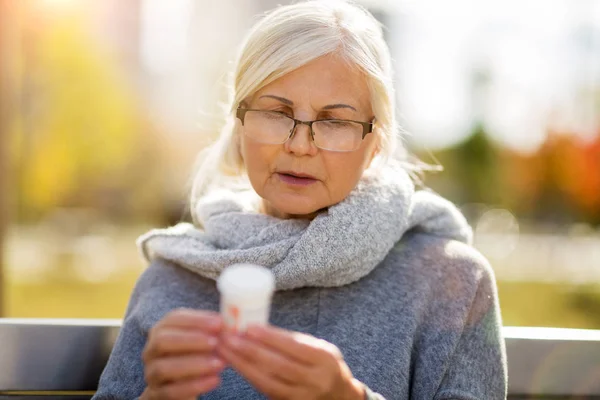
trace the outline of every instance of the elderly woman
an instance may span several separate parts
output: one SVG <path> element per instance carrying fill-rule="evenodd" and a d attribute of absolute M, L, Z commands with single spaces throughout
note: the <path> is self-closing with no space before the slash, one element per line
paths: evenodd
<path fill-rule="evenodd" d="M 366 10 L 346 2 L 314 2 L 278 7 L 254 26 L 242 47 L 233 78 L 230 114 L 218 142 L 208 149 L 194 181 L 191 209 L 195 222 L 146 233 L 137 242 L 150 264 L 135 285 L 119 334 L 94 399 L 263 399 L 427 399 L 494 400 L 506 397 L 506 365 L 497 292 L 492 271 L 486 259 L 470 246 L 471 230 L 460 213 L 450 202 L 429 191 L 415 191 L 398 143 L 390 56 L 379 24 Z M 226 266 L 242 262 L 262 265 L 274 272 L 276 287 L 268 326 L 252 326 L 242 334 L 223 329 L 215 280 Z"/>

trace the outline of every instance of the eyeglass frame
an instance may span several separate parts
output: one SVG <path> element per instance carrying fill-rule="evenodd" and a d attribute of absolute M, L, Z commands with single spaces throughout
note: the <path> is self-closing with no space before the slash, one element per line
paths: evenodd
<path fill-rule="evenodd" d="M 311 138 L 314 144 L 314 131 L 311 125 L 316 122 L 326 122 L 328 121 L 357 123 L 363 126 L 363 131 L 361 140 L 364 140 L 367 134 L 372 133 L 375 122 L 375 117 L 370 122 L 366 122 L 353 120 L 337 119 L 323 119 L 307 121 L 299 120 L 280 112 L 267 110 L 253 109 L 238 107 L 236 111 L 236 118 L 239 118 L 243 127 L 246 111 L 254 111 L 272 113 L 278 114 L 294 121 L 294 125 L 291 130 L 289 135 L 286 140 L 281 143 L 282 144 L 286 142 L 295 135 L 297 125 L 300 124 L 307 125 L 310 130 Z"/>

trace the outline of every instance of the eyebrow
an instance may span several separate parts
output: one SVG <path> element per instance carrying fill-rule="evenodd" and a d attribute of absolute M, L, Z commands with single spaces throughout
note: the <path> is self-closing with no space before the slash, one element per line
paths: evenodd
<path fill-rule="evenodd" d="M 357 110 L 353 106 L 346 104 L 341 103 L 338 103 L 329 105 L 323 107 L 323 110 L 327 110 L 343 108 L 347 108 L 351 109 L 356 112 Z M 290 100 L 279 96 L 271 95 L 264 95 L 259 98 L 272 98 L 292 107 L 295 104 Z"/>

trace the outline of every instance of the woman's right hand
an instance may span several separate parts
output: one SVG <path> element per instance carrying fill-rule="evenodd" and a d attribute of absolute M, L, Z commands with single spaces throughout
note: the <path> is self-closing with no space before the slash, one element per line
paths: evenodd
<path fill-rule="evenodd" d="M 170 312 L 150 330 L 147 342 L 142 354 L 142 358 L 144 365 L 144 373 L 147 386 L 140 400 L 171 399 L 195 399 L 200 395 L 216 388 L 220 383 L 220 372 L 225 368 L 225 363 L 217 354 L 215 350 L 218 342 L 218 338 L 223 328 L 223 322 L 219 313 L 199 310 L 181 308 Z"/>

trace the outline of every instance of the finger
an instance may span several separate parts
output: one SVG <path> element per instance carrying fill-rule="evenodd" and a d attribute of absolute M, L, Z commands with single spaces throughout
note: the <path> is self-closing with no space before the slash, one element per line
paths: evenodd
<path fill-rule="evenodd" d="M 220 314 L 212 311 L 191 309 L 187 308 L 178 308 L 167 313 L 155 326 L 155 328 L 176 327 L 187 329 L 196 329 L 198 328 L 212 332 L 220 332 L 223 326 L 222 318 Z"/>
<path fill-rule="evenodd" d="M 221 346 L 219 350 L 223 358 L 226 359 L 235 370 L 252 384 L 256 389 L 270 398 L 277 398 L 288 399 L 292 397 L 292 393 L 297 390 L 296 385 L 282 381 L 271 375 L 270 375 L 253 363 L 248 361 L 225 346 Z"/>
<path fill-rule="evenodd" d="M 308 365 L 313 365 L 321 360 L 324 350 L 329 353 L 336 353 L 337 348 L 325 341 L 309 335 L 298 332 L 291 331 L 271 326 L 263 325 L 253 325 L 248 327 L 246 334 L 249 338 L 253 339 L 272 349 L 283 354 L 289 358 L 295 359 Z M 341 357 L 341 353 L 335 355 Z"/>
<path fill-rule="evenodd" d="M 204 353 L 213 351 L 219 342 L 217 336 L 199 331 L 190 331 L 178 330 L 171 328 L 165 328 L 152 332 L 148 339 L 148 343 L 142 354 L 143 361 L 147 362 L 152 359 L 171 354 L 192 353 Z"/>
<path fill-rule="evenodd" d="M 164 400 L 196 399 L 198 395 L 206 393 L 216 388 L 220 383 L 220 377 L 216 376 L 203 377 L 203 378 L 167 384 L 157 389 L 151 391 L 151 399 Z"/>
<path fill-rule="evenodd" d="M 236 355 L 242 358 L 247 362 L 262 370 L 266 373 L 288 383 L 292 383 L 299 384 L 306 376 L 310 375 L 310 370 L 306 364 L 299 362 L 263 345 L 262 343 L 233 334 L 227 334 L 223 336 L 222 347 L 225 347 Z"/>
<path fill-rule="evenodd" d="M 211 375 L 216 375 L 220 373 L 225 366 L 225 362 L 220 358 L 212 356 L 180 356 L 155 360 L 155 361 L 145 367 L 144 371 L 145 379 L 149 387 L 156 388 L 170 382 Z"/>

